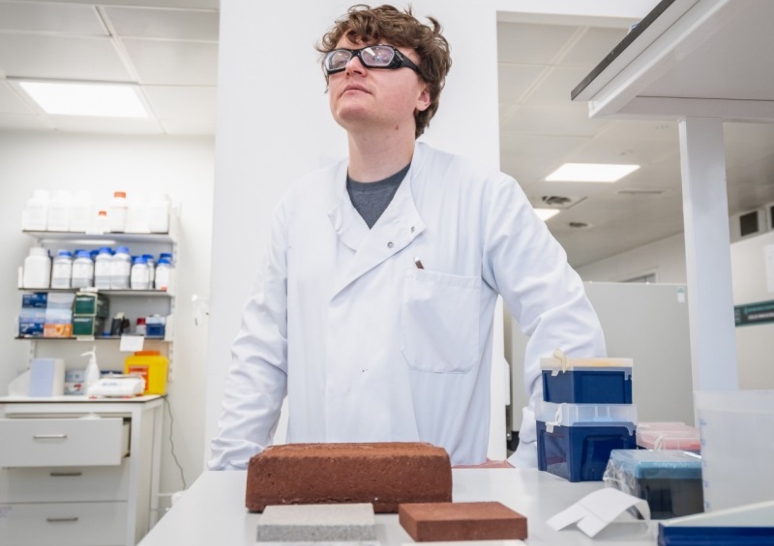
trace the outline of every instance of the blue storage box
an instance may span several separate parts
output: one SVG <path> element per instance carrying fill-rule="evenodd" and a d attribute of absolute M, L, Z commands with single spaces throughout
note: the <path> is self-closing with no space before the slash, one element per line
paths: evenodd
<path fill-rule="evenodd" d="M 689 515 L 703 512 L 702 460 L 700 455 L 680 450 L 612 450 L 604 478 L 606 485 L 646 500 L 650 507 L 652 519 L 663 519 Z"/>
<path fill-rule="evenodd" d="M 632 405 L 592 405 L 556 404 L 545 402 L 537 402 L 535 410 L 537 426 L 538 468 L 574 482 L 583 481 L 600 481 L 603 477 L 612 449 L 636 449 L 636 424 L 637 420 L 636 407 Z"/>
<path fill-rule="evenodd" d="M 632 371 L 633 363 L 631 359 L 616 358 L 580 359 L 552 357 L 541 359 L 543 397 L 546 402 L 559 403 L 603 404 L 632 404 Z"/>

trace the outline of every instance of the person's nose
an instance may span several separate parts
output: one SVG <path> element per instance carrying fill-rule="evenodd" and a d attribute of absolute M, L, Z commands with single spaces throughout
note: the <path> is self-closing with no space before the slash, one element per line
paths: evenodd
<path fill-rule="evenodd" d="M 352 55 L 346 65 L 346 73 L 349 74 L 355 74 L 353 73 L 364 74 L 366 69 L 358 55 Z"/>

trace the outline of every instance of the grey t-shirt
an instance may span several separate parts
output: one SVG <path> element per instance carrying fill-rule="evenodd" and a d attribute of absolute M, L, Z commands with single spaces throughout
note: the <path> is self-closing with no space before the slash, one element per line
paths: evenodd
<path fill-rule="evenodd" d="M 402 181 L 405 177 L 410 167 L 410 163 L 396 173 L 380 181 L 365 183 L 355 181 L 347 173 L 347 190 L 353 205 L 363 218 L 370 230 L 389 205 Z"/>

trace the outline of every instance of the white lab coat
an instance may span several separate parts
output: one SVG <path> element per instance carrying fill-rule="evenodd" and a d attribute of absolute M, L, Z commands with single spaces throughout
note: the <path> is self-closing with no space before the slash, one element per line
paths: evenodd
<path fill-rule="evenodd" d="M 233 346 L 233 363 L 227 380 L 219 435 L 212 443 L 211 469 L 244 468 L 250 457 L 271 444 L 284 395 L 288 394 L 288 442 L 425 441 L 447 449 L 453 465 L 483 463 L 486 459 L 489 425 L 493 314 L 498 293 L 528 336 L 524 374 L 532 405 L 542 394 L 538 359 L 560 348 L 570 356 L 605 356 L 605 345 L 599 321 L 586 297 L 579 276 L 568 266 L 565 253 L 533 210 L 518 184 L 507 175 L 418 143 L 409 172 L 386 210 L 370 231 L 346 192 L 346 161 L 303 178 L 292 187 L 275 211 L 267 260 L 244 311 L 242 326 Z M 510 461 L 519 466 L 536 466 L 534 413 L 526 409 L 520 429 L 520 447 Z M 418 257 L 425 269 L 414 264 Z"/>

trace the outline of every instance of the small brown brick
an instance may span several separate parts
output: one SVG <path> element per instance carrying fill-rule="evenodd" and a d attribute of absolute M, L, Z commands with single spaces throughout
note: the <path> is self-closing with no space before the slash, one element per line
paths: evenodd
<path fill-rule="evenodd" d="M 435 503 L 401 504 L 399 508 L 399 523 L 416 542 L 436 541 L 493 540 L 525 539 L 527 535 L 527 518 L 498 502 L 470 502 L 468 503 Z"/>

